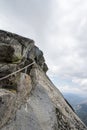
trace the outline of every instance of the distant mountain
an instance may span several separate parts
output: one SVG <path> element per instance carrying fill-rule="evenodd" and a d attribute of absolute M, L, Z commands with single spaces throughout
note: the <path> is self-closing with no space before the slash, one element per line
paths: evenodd
<path fill-rule="evenodd" d="M 71 105 L 73 107 L 77 114 L 86 125 L 87 125 L 87 97 L 83 97 L 83 96 L 69 93 L 64 93 L 66 94 L 63 94 L 66 99 Z"/>
<path fill-rule="evenodd" d="M 78 115 L 87 126 L 87 102 L 84 102 L 84 103 L 76 105 L 75 108 L 75 110 Z"/>
<path fill-rule="evenodd" d="M 71 107 L 74 107 L 79 104 L 87 100 L 87 98 L 83 96 L 71 93 L 63 93 L 63 95 L 68 102 L 73 106 Z"/>

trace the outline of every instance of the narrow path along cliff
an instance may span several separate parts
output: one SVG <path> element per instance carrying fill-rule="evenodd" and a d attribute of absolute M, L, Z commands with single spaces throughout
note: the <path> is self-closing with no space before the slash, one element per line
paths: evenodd
<path fill-rule="evenodd" d="M 36 46 L 33 40 L 8 32 L 0 30 L 0 130 L 87 130 L 87 128 L 84 124 L 79 118 L 74 111 L 66 101 L 63 97 L 61 93 L 54 85 L 51 81 L 46 74 L 48 68 L 45 62 L 44 55 L 43 57 L 43 52 Z"/>

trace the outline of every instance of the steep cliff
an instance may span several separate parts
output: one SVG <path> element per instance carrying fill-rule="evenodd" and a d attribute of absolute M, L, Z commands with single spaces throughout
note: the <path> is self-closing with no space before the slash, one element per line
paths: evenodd
<path fill-rule="evenodd" d="M 48 68 L 45 62 L 42 51 L 37 47 L 35 45 L 33 40 L 11 33 L 0 30 L 0 130 L 87 130 L 87 129 L 83 122 L 81 121 L 73 110 L 63 97 L 59 90 L 55 87 L 46 74 L 46 72 Z"/>

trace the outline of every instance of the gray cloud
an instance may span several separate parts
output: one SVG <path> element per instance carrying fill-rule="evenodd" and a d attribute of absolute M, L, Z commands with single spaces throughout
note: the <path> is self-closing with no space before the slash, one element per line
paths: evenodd
<path fill-rule="evenodd" d="M 1 0 L 0 3 L 0 14 L 2 23 L 1 21 L 0 23 L 1 23 L 0 27 L 6 29 L 10 31 L 10 30 L 23 35 L 34 38 L 39 43 L 41 43 L 42 39 L 42 38 L 44 35 L 44 30 L 46 29 L 46 25 L 49 17 L 50 17 L 51 4 L 51 0 L 43 0 L 45 1 L 37 0 L 14 0 L 16 1 L 9 0 L 5 1 L 7 0 Z"/>

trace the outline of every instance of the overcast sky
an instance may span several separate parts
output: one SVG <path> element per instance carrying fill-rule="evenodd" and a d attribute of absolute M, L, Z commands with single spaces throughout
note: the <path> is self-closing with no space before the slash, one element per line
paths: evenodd
<path fill-rule="evenodd" d="M 56 86 L 62 91 L 60 92 L 65 92 L 87 94 L 87 0 L 0 0 L 0 29 L 7 30 L 11 32 L 15 33 L 34 39 L 34 40 L 36 44 L 44 53 L 45 58 L 49 68 L 48 74 L 53 81 Z"/>

